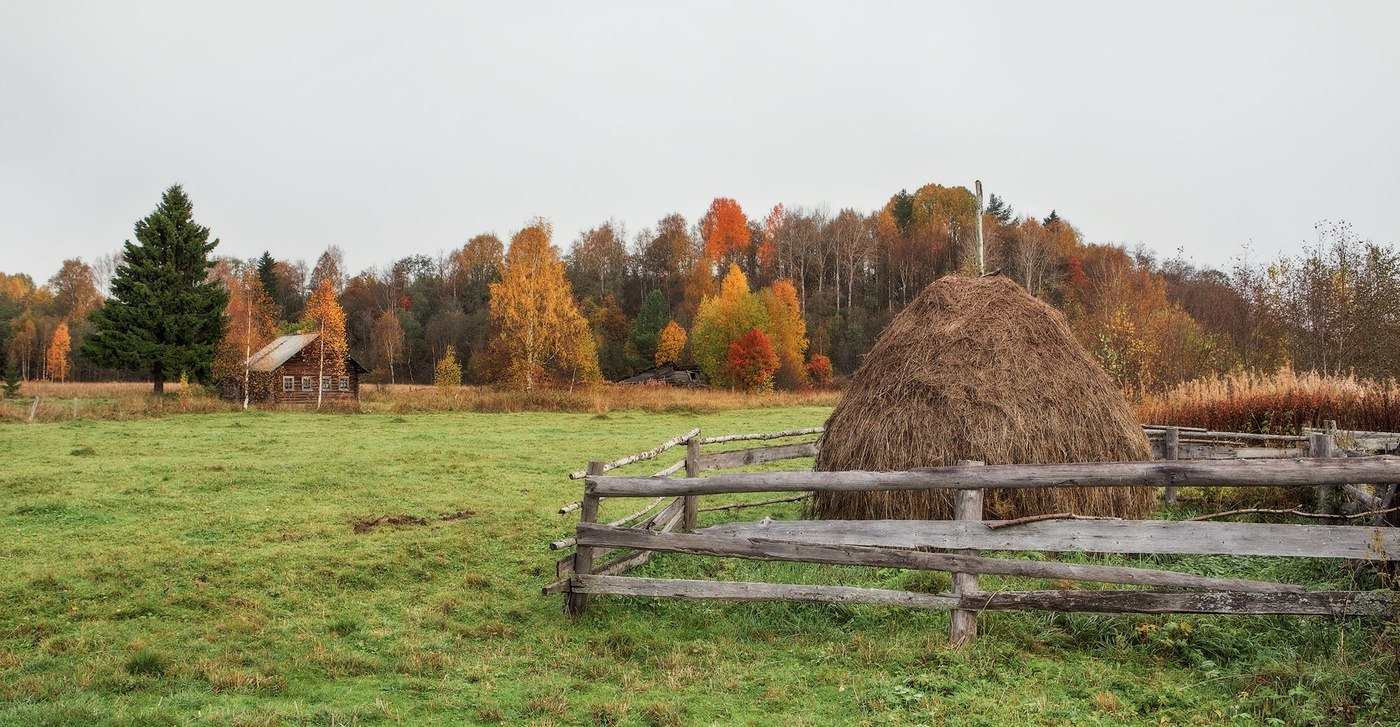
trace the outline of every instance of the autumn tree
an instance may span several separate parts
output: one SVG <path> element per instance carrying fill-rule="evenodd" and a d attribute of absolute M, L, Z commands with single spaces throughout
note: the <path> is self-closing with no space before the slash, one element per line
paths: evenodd
<path fill-rule="evenodd" d="M 404 331 L 393 309 L 387 310 L 376 319 L 371 333 L 371 359 L 375 368 L 387 368 L 390 375 L 390 384 L 396 383 L 394 365 L 403 357 L 404 341 Z"/>
<path fill-rule="evenodd" d="M 21 378 L 26 381 L 32 379 L 31 361 L 38 343 L 38 335 L 36 323 L 31 316 L 25 315 L 16 322 L 12 322 L 8 347 L 8 360 L 18 362 Z"/>
<path fill-rule="evenodd" d="M 166 378 L 181 372 L 206 381 L 211 372 L 213 358 L 226 327 L 223 315 L 228 293 L 221 285 L 206 278 L 213 263 L 208 257 L 219 241 L 210 239 L 209 229 L 194 222 L 191 202 L 178 184 L 165 191 L 157 210 L 135 224 L 136 243 L 127 240 L 122 251 L 124 259 L 112 283 L 112 298 L 89 315 L 96 331 L 84 338 L 82 350 L 85 357 L 105 367 L 130 370 L 143 368 L 151 372 L 154 392 L 163 393 Z"/>
<path fill-rule="evenodd" d="M 255 267 L 246 267 L 227 285 L 228 301 L 225 311 L 227 322 L 226 332 L 215 357 L 213 373 L 217 381 L 241 381 L 245 409 L 249 403 L 254 385 L 248 363 L 251 354 L 261 349 L 278 336 L 278 314 L 276 305 L 262 286 Z"/>
<path fill-rule="evenodd" d="M 685 347 L 687 338 L 686 330 L 672 319 L 662 330 L 659 335 L 654 357 L 654 363 L 658 366 L 668 363 L 679 363 Z"/>
<path fill-rule="evenodd" d="M 97 279 L 93 269 L 78 258 L 64 260 L 60 269 L 49 281 L 48 285 L 54 297 L 55 313 L 67 322 L 76 323 L 85 319 L 89 313 L 101 304 L 102 298 L 97 286 Z"/>
<path fill-rule="evenodd" d="M 551 242 L 551 226 L 540 219 L 514 235 L 498 271 L 499 280 L 490 284 L 490 311 L 497 333 L 493 344 L 502 354 L 506 367 L 505 378 L 529 393 L 550 377 L 591 383 L 600 379 L 595 345 L 588 324 L 576 306 L 563 264 Z"/>
<path fill-rule="evenodd" d="M 731 263 L 745 260 L 751 245 L 751 238 L 747 219 L 738 203 L 731 198 L 715 198 L 700 223 L 708 259 L 716 263 Z"/>
<path fill-rule="evenodd" d="M 762 291 L 760 297 L 767 312 L 769 337 L 780 362 L 777 378 L 778 385 L 787 389 L 801 388 L 808 380 L 805 362 L 807 346 L 806 327 L 796 289 L 789 280 L 782 279 Z"/>
<path fill-rule="evenodd" d="M 750 391 L 772 391 L 774 382 L 774 375 L 780 368 L 779 357 L 775 352 L 768 337 L 758 328 L 754 328 L 732 342 L 727 350 L 724 369 L 726 378 L 730 385 Z"/>
<path fill-rule="evenodd" d="M 769 323 L 767 311 L 762 301 L 750 291 L 747 278 L 737 264 L 731 264 L 718 295 L 706 298 L 700 305 L 691 334 L 692 353 L 703 374 L 712 381 L 723 384 L 730 383 L 725 365 L 729 348 L 732 343 L 752 329 L 768 327 Z"/>
<path fill-rule="evenodd" d="M 344 272 L 344 253 L 337 245 L 331 245 L 320 255 L 311 273 L 309 283 L 309 289 L 314 291 L 321 287 L 322 282 L 329 281 L 334 292 L 338 294 L 344 289 L 347 277 Z"/>
<path fill-rule="evenodd" d="M 435 367 L 434 383 L 441 390 L 457 389 L 462 383 L 462 370 L 458 361 L 455 347 L 449 345 Z"/>
<path fill-rule="evenodd" d="M 345 327 L 345 314 L 337 300 L 332 281 L 328 278 L 322 278 L 320 284 L 312 293 L 307 302 L 303 323 L 318 334 L 316 345 L 318 361 L 319 383 L 317 391 L 317 408 L 321 406 L 324 392 L 330 388 L 331 381 L 345 374 L 345 366 L 348 355 L 348 346 Z"/>
<path fill-rule="evenodd" d="M 60 322 L 52 335 L 47 352 L 47 367 L 49 378 L 64 382 L 68 375 L 70 364 L 69 355 L 71 344 L 67 322 Z"/>
<path fill-rule="evenodd" d="M 830 387 L 833 379 L 833 371 L 830 358 L 824 355 L 818 354 L 812 356 L 807 365 L 808 379 L 815 387 L 824 389 Z"/>

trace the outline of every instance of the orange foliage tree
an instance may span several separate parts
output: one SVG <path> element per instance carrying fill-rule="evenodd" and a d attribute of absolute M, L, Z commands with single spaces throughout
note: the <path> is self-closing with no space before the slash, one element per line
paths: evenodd
<path fill-rule="evenodd" d="M 739 259 L 749 251 L 751 239 L 746 216 L 737 202 L 729 198 L 715 198 L 700 223 L 708 258 L 714 262 L 732 262 Z"/>
<path fill-rule="evenodd" d="M 324 392 L 329 388 L 329 381 L 344 375 L 348 349 L 345 324 L 345 315 L 336 297 L 334 284 L 330 278 L 323 278 L 308 300 L 303 321 L 319 334 L 317 341 L 318 368 L 320 382 L 317 395 L 317 408 L 321 406 Z"/>
<path fill-rule="evenodd" d="M 224 281 L 230 295 L 224 313 L 227 323 L 224 336 L 216 353 L 213 365 L 214 378 L 218 381 L 242 381 L 245 408 L 251 395 L 250 389 L 255 385 L 245 363 L 249 357 L 277 337 L 277 305 L 267 293 L 258 276 L 256 267 L 248 266 L 238 275 Z"/>
<path fill-rule="evenodd" d="M 69 371 L 70 363 L 69 357 L 71 342 L 67 322 L 60 322 L 52 335 L 50 346 L 48 347 L 46 360 L 49 377 L 61 382 L 65 381 Z"/>
<path fill-rule="evenodd" d="M 504 377 L 526 391 L 532 391 L 547 378 L 563 378 L 571 382 L 595 382 L 601 378 L 594 339 L 589 326 L 576 305 L 563 263 L 550 243 L 552 230 L 547 222 L 539 220 L 514 235 L 504 259 L 499 267 L 499 281 L 490 283 L 490 311 L 496 334 L 493 345 L 500 353 L 506 367 Z"/>
<path fill-rule="evenodd" d="M 659 366 L 668 362 L 678 362 L 686 344 L 687 338 L 686 330 L 672 319 L 659 333 L 654 362 Z"/>
<path fill-rule="evenodd" d="M 692 353 L 703 374 L 710 380 L 720 384 L 728 384 L 725 362 L 730 345 L 751 329 L 768 327 L 769 323 L 767 310 L 760 299 L 750 291 L 747 278 L 736 264 L 731 263 L 718 295 L 706 298 L 701 302 L 691 334 Z"/>
<path fill-rule="evenodd" d="M 747 390 L 771 391 L 774 383 L 774 375 L 780 368 L 779 358 L 767 336 L 756 327 L 734 341 L 728 348 L 725 365 L 725 374 L 733 386 Z"/>
<path fill-rule="evenodd" d="M 818 388 L 827 388 L 832 384 L 833 374 L 830 358 L 824 355 L 817 354 L 812 356 L 807 365 L 808 376 L 811 383 Z"/>
<path fill-rule="evenodd" d="M 784 388 L 795 389 L 805 385 L 808 378 L 804 362 L 808 343 L 806 335 L 806 326 L 797 292 L 791 281 L 784 279 L 775 282 L 760 294 L 768 316 L 769 324 L 766 328 L 779 359 L 778 384 Z"/>

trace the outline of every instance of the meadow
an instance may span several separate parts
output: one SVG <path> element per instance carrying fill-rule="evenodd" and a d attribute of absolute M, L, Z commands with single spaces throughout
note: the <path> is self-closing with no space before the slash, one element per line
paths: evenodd
<path fill-rule="evenodd" d="M 698 425 L 711 434 L 820 425 L 831 409 L 823 400 L 660 401 L 631 409 L 576 400 L 557 411 L 481 411 L 367 397 L 365 413 L 229 411 L 213 403 L 202 413 L 135 412 L 131 416 L 0 425 L 0 724 L 773 724 L 1400 724 L 1400 634 L 1394 624 L 1296 618 L 983 614 L 979 644 L 964 653 L 946 649 L 947 614 L 868 607 L 704 603 L 597 597 L 577 622 L 563 616 L 559 597 L 541 597 L 559 555 L 545 545 L 569 532 L 576 518 L 555 512 L 581 492 L 564 474 L 591 459 L 621 456 Z M 637 574 L 831 583 L 942 591 L 947 575 L 661 555 Z M 1272 578 L 1336 588 L 1383 586 L 1375 573 L 1326 562 L 1252 558 L 1156 556 L 1152 564 L 1210 575 Z M 701 523 L 800 515 L 798 503 L 727 513 L 704 513 Z M 1034 588 L 1035 581 L 986 579 L 988 587 Z"/>

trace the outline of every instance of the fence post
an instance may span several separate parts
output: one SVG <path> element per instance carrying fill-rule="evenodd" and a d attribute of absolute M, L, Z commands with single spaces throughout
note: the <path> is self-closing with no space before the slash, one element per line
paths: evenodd
<path fill-rule="evenodd" d="M 687 478 L 699 477 L 700 473 L 699 465 L 701 432 L 697 431 L 696 435 L 687 440 L 686 447 L 685 470 Z M 683 497 L 683 513 L 681 525 L 682 531 L 689 532 L 693 530 L 697 522 L 698 516 L 698 496 L 689 495 Z"/>
<path fill-rule="evenodd" d="M 580 522 L 597 523 L 600 499 L 594 492 L 591 484 L 586 484 L 580 512 Z M 574 557 L 574 577 L 591 574 L 594 556 L 594 547 L 576 546 Z M 575 593 L 571 591 L 565 598 L 565 613 L 571 616 L 581 615 L 586 609 L 588 600 L 587 594 Z M 587 476 L 603 475 L 606 470 L 604 461 L 590 461 L 587 468 Z"/>
<path fill-rule="evenodd" d="M 1164 448 L 1164 460 L 1178 460 L 1180 452 L 1180 429 L 1176 427 L 1167 427 L 1163 438 Z M 1178 493 L 1176 485 L 1168 485 L 1164 492 L 1164 502 L 1167 507 L 1173 507 L 1176 502 Z"/>
<path fill-rule="evenodd" d="M 36 396 L 32 403 L 28 418 L 28 423 L 32 423 L 34 422 L 38 407 L 40 403 L 40 397 Z"/>
<path fill-rule="evenodd" d="M 1312 430 L 1309 434 L 1309 455 L 1313 458 L 1331 458 L 1334 454 L 1334 445 L 1333 435 L 1327 431 Z M 1316 489 L 1316 493 L 1319 511 L 1324 514 L 1337 514 L 1339 510 L 1336 487 L 1328 485 L 1319 485 Z M 1335 524 L 1336 520 L 1327 520 L 1328 523 Z"/>
<path fill-rule="evenodd" d="M 72 407 L 73 414 L 72 417 L 75 421 L 78 417 L 78 398 L 74 396 Z"/>
<path fill-rule="evenodd" d="M 956 609 L 951 611 L 949 647 L 955 649 L 962 649 L 974 643 L 977 634 L 976 611 Z M 960 489 L 955 492 L 954 517 L 956 521 L 981 521 L 983 517 L 983 489 Z M 979 577 L 975 574 L 954 572 L 952 576 L 952 592 L 956 596 L 979 591 Z M 955 463 L 959 466 L 981 466 L 984 462 L 973 460 L 959 460 Z M 961 554 L 977 555 L 980 551 L 973 549 L 954 550 Z"/>

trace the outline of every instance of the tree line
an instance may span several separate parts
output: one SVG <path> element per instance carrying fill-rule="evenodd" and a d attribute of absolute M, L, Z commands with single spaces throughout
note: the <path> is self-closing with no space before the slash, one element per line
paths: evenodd
<path fill-rule="evenodd" d="M 110 379 L 136 370 L 155 380 L 181 374 L 204 381 L 235 375 L 245 357 L 277 334 L 322 324 L 328 299 L 343 316 L 346 349 L 381 381 L 431 383 L 447 358 L 468 383 L 507 383 L 525 389 L 615 380 L 667 361 L 695 365 L 716 384 L 745 388 L 821 386 L 854 370 L 887 323 L 929 283 L 942 275 L 975 272 L 978 203 L 966 187 L 933 184 L 895 194 L 876 210 L 776 207 L 754 214 L 730 198 L 718 198 L 693 222 L 675 212 L 634 233 L 608 220 L 559 245 L 547 220 L 532 220 L 505 240 L 486 232 L 441 255 L 412 255 L 351 275 L 338 248 L 331 246 L 312 265 L 264 253 L 253 261 L 219 257 L 179 187 L 168 190 L 157 212 L 136 224 L 136 242 L 92 263 L 71 258 L 43 285 L 22 274 L 0 274 L 0 351 L 20 379 Z M 1366 241 L 1344 222 L 1322 222 L 1300 254 L 1256 261 L 1246 247 L 1222 271 L 1115 245 L 1087 243 L 1077 228 L 1055 210 L 1043 217 L 1021 214 L 994 193 L 981 213 L 987 266 L 1063 310 L 1081 342 L 1126 390 L 1156 391 L 1199 376 L 1238 371 L 1272 371 L 1283 367 L 1394 378 L 1400 365 L 1400 263 L 1393 246 Z M 157 283 L 200 288 L 201 313 L 180 318 L 189 336 L 166 343 L 107 331 L 170 311 L 135 311 L 139 291 Z M 150 240 L 175 234 L 173 224 L 193 232 L 181 272 L 151 271 L 148 281 L 134 281 Z"/>

